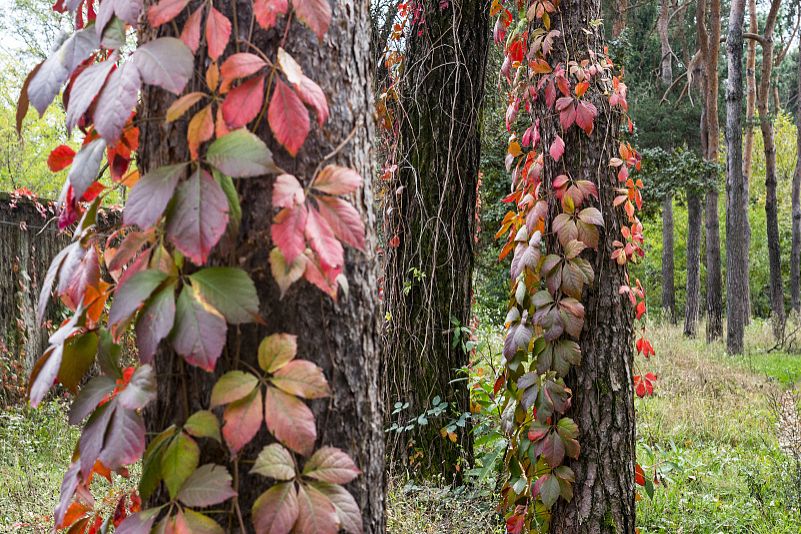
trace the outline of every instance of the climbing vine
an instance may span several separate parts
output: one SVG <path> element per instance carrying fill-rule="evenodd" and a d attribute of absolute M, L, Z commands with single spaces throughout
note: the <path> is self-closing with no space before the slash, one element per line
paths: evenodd
<path fill-rule="evenodd" d="M 188 364 L 213 373 L 224 347 L 228 325 L 262 321 L 255 286 L 246 271 L 234 266 L 206 266 L 225 233 L 236 235 L 242 214 L 234 180 L 274 174 L 272 204 L 277 210 L 271 228 L 270 270 L 283 293 L 302 277 L 335 299 L 344 281 L 344 244 L 363 251 L 365 230 L 360 215 L 345 197 L 360 189 L 363 180 L 354 170 L 322 162 L 313 176 L 297 177 L 277 167 L 266 144 L 252 132 L 266 119 L 275 140 L 294 158 L 312 129 L 310 110 L 321 128 L 329 116 L 326 95 L 283 47 L 297 20 L 322 39 L 332 20 L 331 6 L 324 0 L 253 0 L 248 9 L 230 12 L 211 1 L 161 0 L 146 8 L 144 0 L 57 0 L 52 9 L 74 16 L 76 29 L 47 60 L 36 66 L 25 81 L 18 105 L 18 130 L 30 105 L 42 115 L 62 90 L 68 131 L 78 129 L 84 138 L 77 153 L 65 145 L 56 148 L 47 160 L 52 171 L 69 170 L 59 200 L 58 227 L 72 230 L 73 241 L 56 256 L 47 272 L 37 310 L 40 321 L 53 291 L 71 313 L 49 339 L 50 346 L 35 364 L 30 380 L 29 401 L 36 407 L 56 382 L 75 393 L 69 420 L 82 428 L 54 515 L 55 527 L 73 532 L 105 532 L 112 523 L 118 533 L 147 533 L 154 526 L 165 532 L 224 532 L 219 523 L 200 509 L 231 502 L 230 512 L 246 531 L 236 499 L 236 470 L 244 446 L 265 426 L 276 442 L 264 447 L 253 462 L 252 472 L 265 477 L 265 489 L 250 513 L 256 532 L 311 533 L 362 532 L 362 518 L 354 498 L 342 487 L 361 473 L 343 451 L 326 445 L 316 449 L 316 421 L 305 400 L 324 398 L 331 393 L 322 369 L 297 357 L 296 336 L 283 332 L 266 337 L 258 349 L 258 369 L 245 367 L 227 372 L 216 381 L 206 410 L 198 411 L 147 441 L 142 410 L 155 399 L 158 376 L 154 363 L 160 347 L 169 345 Z M 136 108 L 142 86 L 156 86 L 176 96 L 162 121 L 186 120 L 187 159 L 141 173 L 135 163 L 140 134 Z M 141 459 L 143 468 L 138 490 L 119 497 L 114 514 L 105 517 L 95 505 L 92 482 L 95 476 L 127 475 L 127 467 Z M 108 193 L 128 189 L 121 222 L 109 235 L 100 235 L 95 218 Z M 280 22 L 283 36 L 273 55 L 260 49 L 236 32 L 237 24 L 271 32 Z M 201 464 L 199 440 L 212 440 L 227 446 L 229 465 Z M 147 27 L 172 29 L 174 35 L 126 45 L 126 39 Z M 139 362 L 124 368 L 121 343 L 133 332 Z M 205 89 L 184 93 L 196 71 L 204 73 Z M 142 509 L 155 494 L 163 505 Z M 236 20 L 243 10 L 254 20 Z"/>
<path fill-rule="evenodd" d="M 582 354 L 579 342 L 585 326 L 584 297 L 596 274 L 585 252 L 598 251 L 601 234 L 611 229 L 602 213 L 611 214 L 623 220 L 608 261 L 624 266 L 644 256 L 642 226 L 635 213 L 642 208 L 641 181 L 630 176 L 641 167 L 640 157 L 624 138 L 634 127 L 627 115 L 627 88 L 605 50 L 587 49 L 581 56 L 557 62 L 551 53 L 566 36 L 552 26 L 552 19 L 562 16 L 559 0 L 493 0 L 494 41 L 503 47 L 504 57 L 499 82 L 507 87 L 506 126 L 510 133 L 505 165 L 512 175 L 512 191 L 503 201 L 514 206 L 505 216 L 496 237 L 507 239 L 499 258 L 511 257 L 511 290 L 503 353 L 505 365 L 493 388 L 503 397 L 501 427 L 508 440 L 501 501 L 508 533 L 549 530 L 552 509 L 559 499 L 572 500 L 575 475 L 566 460 L 581 455 L 580 428 L 569 416 L 573 393 L 564 380 L 573 368 L 581 365 Z M 617 133 L 618 154 L 597 169 L 597 182 L 573 178 L 561 161 L 566 152 L 581 149 L 565 145 L 565 133 L 576 127 L 586 136 L 603 135 L 594 129 L 600 101 L 615 115 L 612 125 L 625 124 Z M 645 294 L 639 281 L 630 284 L 627 273 L 618 293 L 627 296 L 639 320 L 646 314 Z M 634 390 L 640 396 L 653 393 L 654 374 L 634 375 Z M 654 351 L 642 325 L 635 349 L 648 358 Z M 600 206 L 599 187 L 615 187 L 613 206 Z M 541 119 L 558 116 L 557 133 L 541 135 Z M 591 36 L 595 28 L 577 28 Z"/>

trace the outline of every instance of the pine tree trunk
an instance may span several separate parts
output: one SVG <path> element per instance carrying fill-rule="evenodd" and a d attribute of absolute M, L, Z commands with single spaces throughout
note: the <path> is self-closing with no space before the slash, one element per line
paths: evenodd
<path fill-rule="evenodd" d="M 706 338 L 709 343 L 722 335 L 722 284 L 720 250 L 719 219 L 718 213 L 719 195 L 717 188 L 717 175 L 712 175 L 705 199 L 706 258 L 707 280 L 706 289 L 706 310 L 707 314 L 706 331 Z M 708 162 L 717 163 L 719 142 L 718 97 L 718 59 L 720 44 L 720 0 L 711 0 L 710 5 L 708 41 L 704 54 L 706 65 L 706 112 L 707 147 L 706 158 Z M 706 33 L 706 29 L 701 30 L 699 25 L 699 39 Z"/>
<path fill-rule="evenodd" d="M 668 88 L 673 81 L 672 62 L 672 53 L 669 40 L 669 28 L 670 6 L 669 0 L 661 0 L 659 16 L 657 24 L 657 28 L 660 41 L 661 56 L 660 65 L 660 76 L 662 84 Z"/>
<path fill-rule="evenodd" d="M 607 173 L 599 172 L 617 152 L 619 121 L 605 97 L 596 97 L 592 100 L 599 110 L 593 134 L 589 137 L 575 127 L 562 133 L 557 113 L 545 113 L 540 116 L 543 146 L 548 146 L 560 132 L 568 149 L 560 163 L 545 157 L 545 176 L 555 176 L 566 171 L 574 179 L 590 180 L 597 184 L 605 222 L 597 252 L 585 251 L 595 270 L 595 281 L 582 300 L 586 308 L 585 327 L 580 339 L 583 362 L 568 375 L 566 382 L 573 391 L 573 405 L 567 416 L 574 418 L 580 430 L 581 455 L 567 463 L 576 473 L 573 500 L 568 503 L 560 500 L 553 510 L 552 532 L 581 534 L 608 532 L 628 534 L 635 531 L 634 475 L 635 425 L 633 402 L 633 353 L 632 308 L 619 293 L 619 287 L 625 283 L 625 269 L 617 265 L 610 257 L 621 227 L 627 220 L 621 210 L 611 210 L 617 180 Z M 589 24 L 599 17 L 600 0 L 563 0 L 552 22 L 563 38 L 554 41 L 553 62 L 566 62 L 568 58 L 580 61 L 587 57 L 587 49 L 603 50 L 602 30 Z"/>
<path fill-rule="evenodd" d="M 797 163 L 793 178 L 792 187 L 792 241 L 790 263 L 790 280 L 792 309 L 801 313 L 801 163 Z M 796 116 L 797 138 L 797 153 L 801 158 L 801 102 L 797 102 Z M 798 75 L 798 95 L 801 96 L 801 54 L 799 54 Z"/>
<path fill-rule="evenodd" d="M 691 338 L 695 338 L 697 331 L 697 323 L 699 318 L 701 293 L 701 250 L 703 215 L 702 197 L 700 192 L 695 190 L 688 190 L 686 194 L 687 198 L 688 223 L 687 227 L 686 252 L 686 269 L 687 273 L 686 286 L 685 314 L 684 335 Z M 707 146 L 706 115 L 706 106 L 704 102 L 700 119 L 700 149 L 702 154 L 706 153 Z"/>
<path fill-rule="evenodd" d="M 765 162 L 765 180 L 766 194 L 765 201 L 767 245 L 768 245 L 770 279 L 769 283 L 774 338 L 778 341 L 783 337 L 784 321 L 785 317 L 781 262 L 780 239 L 778 225 L 777 184 L 775 134 L 772 119 L 769 110 L 769 101 L 773 59 L 773 32 L 781 0 L 773 0 L 767 19 L 762 43 L 762 67 L 757 105 L 761 132 L 763 139 Z"/>
<path fill-rule="evenodd" d="M 674 259 L 674 230 L 673 197 L 670 195 L 663 200 L 662 209 L 662 293 L 661 295 L 662 307 L 673 325 L 676 321 L 675 290 L 674 278 L 675 274 Z"/>
<path fill-rule="evenodd" d="M 756 97 L 757 91 L 755 71 L 756 67 L 756 41 L 748 38 L 747 43 L 746 70 L 746 118 L 743 163 L 744 183 L 745 187 L 744 196 L 746 204 L 750 203 L 750 184 L 752 172 Z M 756 8 L 756 0 L 748 0 L 749 22 L 749 32 L 755 34 L 759 32 Z M 750 263 L 746 270 L 749 287 L 744 297 L 746 307 L 745 324 L 750 324 L 752 312 L 751 307 L 750 276 Z M 750 252 L 751 232 L 750 221 L 746 218 L 744 232 L 746 250 Z"/>
<path fill-rule="evenodd" d="M 742 126 L 741 121 L 743 92 L 742 54 L 743 42 L 744 0 L 732 0 L 727 41 L 728 77 L 726 90 L 727 196 L 726 221 L 726 235 L 732 237 L 742 235 L 743 228 L 747 223 L 747 188 L 743 171 L 742 150 Z M 732 354 L 742 354 L 746 311 L 743 297 L 748 291 L 748 249 L 744 240 L 730 237 L 727 241 L 726 267 L 727 349 Z"/>
<path fill-rule="evenodd" d="M 364 473 L 348 486 L 362 510 L 365 533 L 384 532 L 384 439 L 381 396 L 379 390 L 377 297 L 373 200 L 370 186 L 373 169 L 369 149 L 374 140 L 368 10 L 366 2 L 339 0 L 333 4 L 333 22 L 322 43 L 305 27 L 294 20 L 284 47 L 321 87 L 329 99 L 331 115 L 323 129 L 313 128 L 297 158 L 291 158 L 273 139 L 265 122 L 257 131 L 270 147 L 278 164 L 308 182 L 320 161 L 342 143 L 341 149 L 329 161 L 353 167 L 365 178 L 365 185 L 353 203 L 367 224 L 367 255 L 348 250 L 345 269 L 349 290 L 336 302 L 304 281 L 296 283 L 281 300 L 269 267 L 268 254 L 271 248 L 270 225 L 275 212 L 271 205 L 272 176 L 238 180 L 243 216 L 239 234 L 218 252 L 217 261 L 245 268 L 256 284 L 265 324 L 229 328 L 228 343 L 216 368 L 217 377 L 238 364 L 257 367 L 257 347 L 264 335 L 279 331 L 298 335 L 298 355 L 321 366 L 331 386 L 332 397 L 312 403 L 318 426 L 318 445 L 332 445 L 346 450 Z M 146 416 L 149 431 L 161 430 L 173 423 L 182 423 L 190 412 L 207 407 L 214 376 L 184 365 L 181 358 L 163 350 L 156 358 L 159 375 L 173 377 L 158 384 L 158 398 Z M 166 164 L 188 160 L 184 119 L 166 125 L 162 122 L 167 108 L 175 98 L 150 86 L 143 95 L 140 113 L 142 126 L 139 165 L 144 171 Z M 255 498 L 269 486 L 263 478 L 248 473 L 252 465 L 242 461 L 233 475 L 246 528 L 251 532 L 250 511 Z M 252 42 L 273 58 L 287 21 L 281 21 L 276 31 L 255 31 Z M 250 17 L 250 2 L 236 4 L 240 38 L 247 39 Z M 239 455 L 250 461 L 270 439 L 265 428 Z M 202 460 L 228 463 L 227 451 L 203 441 Z M 229 532 L 240 532 L 234 513 L 226 509 L 227 517 L 214 516 Z M 158 30 L 148 29 L 139 38 L 144 42 L 171 30 L 168 24 Z M 199 74 L 186 91 L 202 90 L 204 82 Z M 217 2 L 214 6 L 230 14 L 234 2 Z M 199 52 L 197 73 L 205 72 L 205 60 Z"/>
<path fill-rule="evenodd" d="M 390 406 L 399 401 L 410 405 L 392 419 L 404 423 L 430 409 L 435 396 L 450 404 L 447 412 L 408 432 L 388 433 L 390 457 L 409 467 L 409 459 L 418 456 L 413 467 L 426 474 L 443 474 L 448 480 L 457 475 L 459 461 L 472 459 L 472 435 L 469 426 L 457 429 L 456 443 L 442 436 L 439 429 L 469 410 L 469 390 L 458 371 L 469 363 L 469 333 L 459 328 L 470 326 L 478 175 L 480 156 L 480 115 L 484 93 L 483 83 L 489 42 L 488 11 L 482 0 L 467 0 L 441 7 L 439 2 L 425 3 L 425 25 L 411 28 L 405 60 L 406 69 L 401 87 L 399 170 L 390 188 L 386 237 L 399 236 L 399 246 L 388 248 L 385 281 L 385 298 L 389 319 L 385 324 L 386 339 L 383 354 L 385 403 Z"/>

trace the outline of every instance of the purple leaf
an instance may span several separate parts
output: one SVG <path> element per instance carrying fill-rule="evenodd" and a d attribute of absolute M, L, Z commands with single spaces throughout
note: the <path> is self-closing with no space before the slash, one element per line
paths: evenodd
<path fill-rule="evenodd" d="M 156 380 L 154 371 L 151 366 L 146 364 L 136 369 L 129 382 L 117 397 L 117 401 L 120 406 L 129 410 L 138 410 L 144 407 L 156 398 Z"/>
<path fill-rule="evenodd" d="M 98 459 L 108 468 L 114 470 L 133 463 L 140 459 L 145 449 L 145 429 L 143 417 L 134 410 L 125 409 L 121 406 L 117 406 L 110 423 L 103 449 Z"/>
<path fill-rule="evenodd" d="M 176 496 L 183 504 L 193 507 L 203 507 L 218 504 L 236 495 L 235 491 L 231 487 L 231 476 L 223 465 L 206 464 L 198 468 L 185 482 Z"/>
<path fill-rule="evenodd" d="M 194 58 L 190 49 L 179 39 L 171 37 L 162 37 L 149 42 L 139 47 L 133 55 L 132 60 L 139 70 L 142 79 L 145 83 L 158 86 L 177 95 L 182 93 L 186 84 L 193 74 L 194 64 Z"/>
<path fill-rule="evenodd" d="M 142 0 L 103 0 L 97 12 L 95 23 L 97 30 L 98 37 L 102 36 L 103 31 L 108 23 L 115 15 L 123 21 L 135 27 L 143 7 Z"/>
<path fill-rule="evenodd" d="M 217 243 L 224 233 L 228 222 L 228 200 L 220 186 L 206 170 L 199 170 L 178 187 L 175 204 L 169 216 L 166 229 L 167 237 L 181 252 L 197 265 L 201 265 L 205 263 L 211 250 Z"/>
<path fill-rule="evenodd" d="M 136 225 L 145 230 L 150 228 L 156 224 L 163 213 L 173 194 L 178 181 L 184 174 L 187 163 L 160 167 L 143 175 L 134 186 L 126 203 L 123 214 L 123 220 L 125 225 Z"/>
<path fill-rule="evenodd" d="M 305 476 L 325 482 L 340 484 L 346 484 L 356 478 L 361 473 L 351 458 L 344 452 L 338 448 L 330 447 L 322 447 L 316 451 L 304 466 L 303 473 Z"/>
<path fill-rule="evenodd" d="M 208 304 L 200 300 L 191 286 L 184 286 L 178 300 L 175 319 L 175 324 L 172 335 L 172 344 L 176 351 L 189 363 L 210 372 L 213 371 L 225 343 L 227 327 L 222 315 Z"/>
<path fill-rule="evenodd" d="M 151 363 L 161 340 L 168 336 L 173 327 L 175 314 L 175 285 L 171 284 L 154 295 L 145 306 L 140 314 L 135 328 L 136 332 L 136 340 L 139 358 L 142 363 Z"/>
<path fill-rule="evenodd" d="M 41 323 L 44 317 L 52 288 L 53 284 L 63 262 L 72 249 L 80 246 L 77 242 L 69 245 L 59 252 L 52 261 L 45 276 L 42 286 L 37 304 L 36 315 L 37 322 Z"/>
<path fill-rule="evenodd" d="M 97 180 L 100 167 L 106 148 L 106 142 L 102 139 L 95 139 L 88 144 L 83 146 L 75 156 L 68 177 L 69 182 L 73 188 L 74 198 L 80 199 L 89 187 Z"/>
<path fill-rule="evenodd" d="M 127 517 L 115 530 L 115 534 L 149 534 L 152 526 L 161 508 L 157 508 L 153 509 L 147 509 Z"/>
<path fill-rule="evenodd" d="M 93 28 L 78 31 L 68 38 L 61 47 L 43 62 L 37 72 L 28 85 L 28 99 L 41 116 L 59 92 L 62 86 L 80 63 L 89 57 L 90 53 L 98 47 L 99 41 Z"/>
<path fill-rule="evenodd" d="M 85 425 L 81 434 L 78 445 L 80 456 L 81 473 L 84 479 L 87 479 L 103 448 L 105 437 L 109 424 L 109 422 L 114 412 L 115 404 L 112 402 L 103 405 L 96 409 Z"/>
<path fill-rule="evenodd" d="M 62 359 L 63 351 L 63 344 L 59 344 L 54 347 L 50 347 L 36 363 L 31 374 L 29 389 L 29 397 L 31 406 L 37 407 L 43 398 L 51 388 L 58 374 Z"/>
<path fill-rule="evenodd" d="M 121 65 L 111 74 L 105 87 L 99 97 L 93 116 L 95 129 L 110 145 L 117 142 L 125 125 L 130 117 L 136 105 L 141 84 L 139 72 L 133 63 L 129 62 Z"/>
<path fill-rule="evenodd" d="M 63 478 L 60 490 L 60 497 L 59 502 L 54 511 L 54 519 L 55 527 L 60 527 L 63 521 L 67 511 L 70 505 L 79 481 L 78 477 L 80 466 L 78 461 L 71 463 Z"/>
<path fill-rule="evenodd" d="M 70 424 L 77 425 L 87 416 L 97 408 L 98 404 L 112 392 L 116 385 L 116 380 L 110 376 L 102 375 L 92 379 L 84 386 L 70 408 L 69 419 Z"/>
<path fill-rule="evenodd" d="M 109 313 L 109 326 L 113 327 L 128 320 L 144 302 L 167 277 L 166 273 L 153 269 L 148 269 L 135 274 L 122 285 L 117 288 Z"/>
<path fill-rule="evenodd" d="M 108 76 L 115 64 L 116 58 L 116 53 L 108 60 L 92 65 L 84 70 L 74 81 L 70 90 L 70 97 L 69 104 L 66 115 L 66 126 L 69 133 L 75 127 L 94 101 L 96 97 L 100 92 Z"/>

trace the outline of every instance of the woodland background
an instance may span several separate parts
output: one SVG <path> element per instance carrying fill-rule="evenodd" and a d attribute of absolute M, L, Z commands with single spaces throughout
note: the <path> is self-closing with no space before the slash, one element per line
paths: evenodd
<path fill-rule="evenodd" d="M 791 298 L 790 279 L 801 267 L 793 250 L 793 180 L 798 176 L 800 39 L 801 5 L 793 0 L 779 3 L 774 39 L 776 62 L 769 85 L 769 119 L 775 129 L 777 240 L 768 239 L 766 164 L 758 118 L 744 124 L 754 138 L 747 211 L 751 234 L 748 262 L 750 312 L 742 354 L 730 354 L 723 339 L 704 340 L 707 284 L 705 225 L 688 221 L 688 197 L 717 189 L 722 275 L 724 281 L 728 244 L 744 235 L 726 235 L 726 146 L 723 128 L 717 133 L 721 148 L 717 162 L 705 162 L 701 142 L 703 99 L 693 67 L 698 44 L 695 0 L 663 0 L 659 2 L 603 2 L 603 23 L 611 57 L 625 67 L 631 117 L 636 126 L 631 140 L 643 156 L 645 258 L 629 271 L 643 281 L 649 307 L 648 325 L 656 352 L 648 366 L 659 378 L 653 395 L 637 399 L 637 460 L 646 473 L 637 507 L 640 532 L 798 532 L 801 528 L 801 425 L 797 382 L 801 377 L 801 326 Z M 0 185 L 2 208 L 0 255 L 3 297 L 15 313 L 0 318 L 0 499 L 0 532 L 45 532 L 77 431 L 66 423 L 66 401 L 57 394 L 38 411 L 24 406 L 25 379 L 41 345 L 26 318 L 34 304 L 19 297 L 31 291 L 19 274 L 32 239 L 43 257 L 56 251 L 36 229 L 55 213 L 46 199 L 58 198 L 64 176 L 49 171 L 46 161 L 51 149 L 65 142 L 78 149 L 79 141 L 66 135 L 63 109 L 54 105 L 42 119 L 29 113 L 22 140 L 15 131 L 16 99 L 27 71 L 46 56 L 70 22 L 52 12 L 48 0 L 0 0 Z M 506 101 L 498 87 L 503 51 L 489 44 L 481 114 L 480 179 L 471 322 L 452 322 L 471 357 L 460 378 L 471 387 L 474 458 L 449 473 L 427 473 L 427 452 L 407 446 L 403 431 L 431 428 L 447 445 L 449 433 L 466 424 L 437 394 L 421 409 L 409 409 L 406 398 L 393 398 L 385 435 L 401 444 L 403 462 L 390 473 L 387 512 L 389 532 L 503 532 L 503 522 L 495 512 L 495 484 L 503 446 L 489 393 L 501 353 L 503 324 L 508 297 L 508 266 L 497 261 L 503 244 L 493 237 L 508 208 L 500 200 L 509 193 L 510 179 L 505 164 L 508 136 L 504 121 Z M 694 229 L 700 236 L 700 324 L 686 337 L 687 275 L 687 237 Z M 382 32 L 387 14 L 398 8 L 394 0 L 374 0 L 371 10 L 375 32 Z M 727 70 L 724 44 L 719 59 L 719 123 L 724 126 Z M 375 169 L 376 214 L 395 193 L 382 183 L 382 169 Z M 397 277 L 402 289 L 428 283 L 424 271 L 409 271 Z M 746 26 L 749 33 L 760 33 L 771 5 L 767 0 L 756 2 L 757 30 Z M 770 298 L 776 283 L 784 289 L 780 325 Z M 771 275 L 769 247 L 777 243 L 782 276 Z M 763 59 L 760 45 L 755 47 L 755 82 L 760 85 Z M 31 278 L 42 277 L 47 261 L 22 268 Z M 672 240 L 663 233 L 667 205 L 672 213 Z M 673 249 L 673 270 L 665 271 L 665 245 Z M 666 83 L 663 69 L 666 52 L 672 66 L 671 83 Z M 674 281 L 672 304 L 663 297 L 667 279 Z M 721 7 L 724 36 L 730 5 L 724 0 Z M 111 196 L 108 208 L 113 218 L 115 205 L 124 199 Z M 668 12 L 670 22 L 660 28 L 660 13 Z M 51 320 L 60 320 L 59 311 L 53 309 Z M 458 143 L 456 138 L 429 142 Z M 393 236 L 381 235 L 385 247 Z"/>

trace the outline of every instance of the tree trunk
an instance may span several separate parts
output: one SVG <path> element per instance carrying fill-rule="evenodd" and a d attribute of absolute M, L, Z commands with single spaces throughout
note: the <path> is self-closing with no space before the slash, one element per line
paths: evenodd
<path fill-rule="evenodd" d="M 770 278 L 770 296 L 774 337 L 779 341 L 783 335 L 785 310 L 782 278 L 780 240 L 778 225 L 776 153 L 773 122 L 769 112 L 769 101 L 773 59 L 773 32 L 781 0 L 773 0 L 766 22 L 762 45 L 762 66 L 758 99 L 757 103 L 761 133 L 763 138 L 766 174 L 765 178 L 766 194 L 765 201 L 767 242 L 768 246 Z"/>
<path fill-rule="evenodd" d="M 674 231 L 673 198 L 671 194 L 663 200 L 662 211 L 662 297 L 662 307 L 673 325 L 676 321 L 674 273 Z"/>
<path fill-rule="evenodd" d="M 298 355 L 322 367 L 332 390 L 331 397 L 311 404 L 318 426 L 318 445 L 333 445 L 347 451 L 363 473 L 348 487 L 362 510 L 365 533 L 384 532 L 384 435 L 378 377 L 379 373 L 376 275 L 374 270 L 375 224 L 372 208 L 370 145 L 373 141 L 371 69 L 367 2 L 339 0 L 333 4 L 333 22 L 321 43 L 310 30 L 293 20 L 284 48 L 297 59 L 328 96 L 331 114 L 323 129 L 313 129 L 296 159 L 289 157 L 273 138 L 264 122 L 257 132 L 271 147 L 277 163 L 307 183 L 326 154 L 336 153 L 329 161 L 352 167 L 365 177 L 365 185 L 353 202 L 366 224 L 366 255 L 348 249 L 344 271 L 350 289 L 336 302 L 304 281 L 293 285 L 283 299 L 267 265 L 271 246 L 270 227 L 274 212 L 271 201 L 272 179 L 266 177 L 238 180 L 243 214 L 239 234 L 226 245 L 227 264 L 236 263 L 250 274 L 256 284 L 265 324 L 229 328 L 228 343 L 216 368 L 217 376 L 240 365 L 257 366 L 257 347 L 267 333 L 284 332 L 298 335 Z M 174 423 L 182 423 L 190 412 L 207 407 L 214 376 L 183 364 L 182 358 L 163 350 L 156 359 L 159 376 L 174 377 L 158 383 L 158 398 L 146 414 L 149 431 L 161 430 Z M 142 127 L 139 166 L 144 170 L 189 159 L 185 138 L 186 120 L 165 124 L 161 121 L 174 97 L 150 86 L 143 94 L 140 115 Z M 239 507 L 249 527 L 252 502 L 266 487 L 265 479 L 248 473 L 252 466 L 243 461 L 234 472 Z M 271 58 L 284 32 L 285 18 L 274 32 L 255 31 L 252 41 Z M 203 439 L 202 460 L 227 464 L 227 452 Z M 247 37 L 251 15 L 249 2 L 235 5 L 241 39 Z M 264 429 L 239 455 L 251 460 L 270 439 Z M 228 532 L 240 531 L 230 510 L 226 517 L 216 517 Z M 169 25 L 145 30 L 139 38 L 145 42 L 170 29 Z M 199 74 L 186 90 L 203 90 L 204 81 Z M 230 14 L 234 2 L 217 2 L 214 6 Z M 205 72 L 205 60 L 199 52 L 197 72 Z"/>
<path fill-rule="evenodd" d="M 801 313 L 801 162 L 796 166 L 792 184 L 792 242 L 790 264 L 790 280 L 792 309 Z M 799 100 L 796 105 L 797 149 L 797 153 L 801 161 L 801 54 L 799 54 L 798 75 L 798 96 Z"/>
<path fill-rule="evenodd" d="M 685 316 L 684 335 L 691 338 L 695 338 L 700 306 L 700 288 L 701 282 L 700 275 L 701 253 L 701 234 L 703 210 L 701 200 L 701 194 L 694 190 L 687 190 L 687 208 L 688 212 L 686 266 L 687 273 L 686 286 Z M 706 133 L 703 127 L 706 121 L 705 108 L 701 114 L 700 122 L 701 126 L 701 152 L 705 153 L 707 144 Z"/>
<path fill-rule="evenodd" d="M 469 411 L 469 393 L 466 380 L 455 381 L 469 362 L 469 328 L 471 320 L 472 281 L 480 143 L 480 116 L 484 91 L 483 84 L 489 40 L 488 12 L 484 1 L 468 0 L 441 7 L 439 2 L 425 3 L 425 25 L 412 28 L 408 40 L 401 100 L 398 168 L 387 211 L 387 238 L 399 237 L 398 247 L 388 247 L 385 283 L 386 308 L 391 319 L 386 322 L 383 364 L 384 394 L 389 407 L 400 401 L 410 406 L 396 416 L 404 423 L 432 408 L 432 400 L 438 396 L 450 406 L 445 414 L 406 433 L 388 433 L 390 457 L 409 466 L 409 459 L 422 452 L 416 463 L 422 472 L 455 476 L 461 459 L 472 460 L 472 433 L 468 427 L 458 429 L 455 444 L 439 433 L 449 421 Z"/>
<path fill-rule="evenodd" d="M 628 0 L 618 0 L 614 2 L 616 16 L 613 25 L 613 37 L 619 37 L 627 25 L 627 13 L 629 6 Z"/>
<path fill-rule="evenodd" d="M 726 235 L 732 237 L 741 235 L 748 218 L 746 184 L 743 171 L 742 152 L 742 126 L 741 121 L 743 92 L 742 54 L 743 42 L 744 0 L 732 0 L 727 41 L 728 77 L 726 92 L 726 110 L 727 176 Z M 748 250 L 744 240 L 730 237 L 727 241 L 726 268 L 727 350 L 733 354 L 742 354 L 746 311 L 742 296 L 748 292 Z"/>
<path fill-rule="evenodd" d="M 670 6 L 669 0 L 661 0 L 660 11 L 657 26 L 660 42 L 661 53 L 660 68 L 660 76 L 662 84 L 667 88 L 673 83 L 672 60 L 672 53 L 669 40 L 669 28 Z"/>
<path fill-rule="evenodd" d="M 706 291 L 706 309 L 707 313 L 706 332 L 707 341 L 710 342 L 720 337 L 722 333 L 722 287 L 718 206 L 717 176 L 713 175 L 707 190 L 705 212 L 707 278 Z M 720 44 L 720 0 L 710 0 L 710 6 L 708 39 L 706 47 L 702 47 L 706 64 L 706 119 L 707 143 L 706 160 L 717 164 L 719 143 L 718 96 L 718 59 Z M 700 40 L 707 34 L 703 18 L 698 20 Z"/>
<path fill-rule="evenodd" d="M 752 173 L 756 97 L 757 91 L 755 71 L 756 67 L 756 41 L 748 38 L 747 43 L 746 72 L 746 108 L 744 153 L 743 157 L 744 191 L 745 203 L 750 204 L 750 184 Z M 756 6 L 756 0 L 748 0 L 749 22 L 749 33 L 759 34 Z M 746 275 L 749 285 L 744 297 L 746 309 L 745 314 L 745 325 L 750 324 L 751 315 L 750 264 L 746 267 Z M 750 221 L 746 218 L 744 230 L 744 234 L 746 250 L 750 253 L 751 232 Z"/>
<path fill-rule="evenodd" d="M 556 113 L 549 112 L 539 115 L 543 146 L 548 147 L 560 132 L 568 149 L 559 163 L 546 156 L 544 177 L 554 177 L 565 172 L 574 180 L 590 180 L 597 184 L 605 220 L 597 252 L 585 251 L 587 259 L 594 265 L 595 280 L 582 299 L 586 309 L 585 326 L 580 339 L 582 362 L 569 373 L 566 382 L 573 392 L 572 409 L 566 414 L 575 420 L 580 430 L 581 455 L 568 463 L 576 475 L 573 498 L 569 503 L 559 500 L 552 512 L 552 532 L 584 534 L 607 532 L 633 534 L 635 530 L 634 476 L 635 424 L 633 401 L 633 351 L 632 310 L 626 299 L 619 294 L 619 287 L 626 282 L 626 270 L 611 259 L 613 245 L 627 219 L 621 210 L 610 210 L 618 182 L 607 173 L 599 173 L 617 153 L 619 126 L 618 115 L 612 111 L 606 98 L 594 96 L 593 101 L 599 111 L 593 134 L 589 137 L 576 126 L 563 133 Z M 553 63 L 587 59 L 587 49 L 604 50 L 602 31 L 588 23 L 600 16 L 600 0 L 562 0 L 552 28 L 561 31 L 562 37 L 554 42 Z"/>

